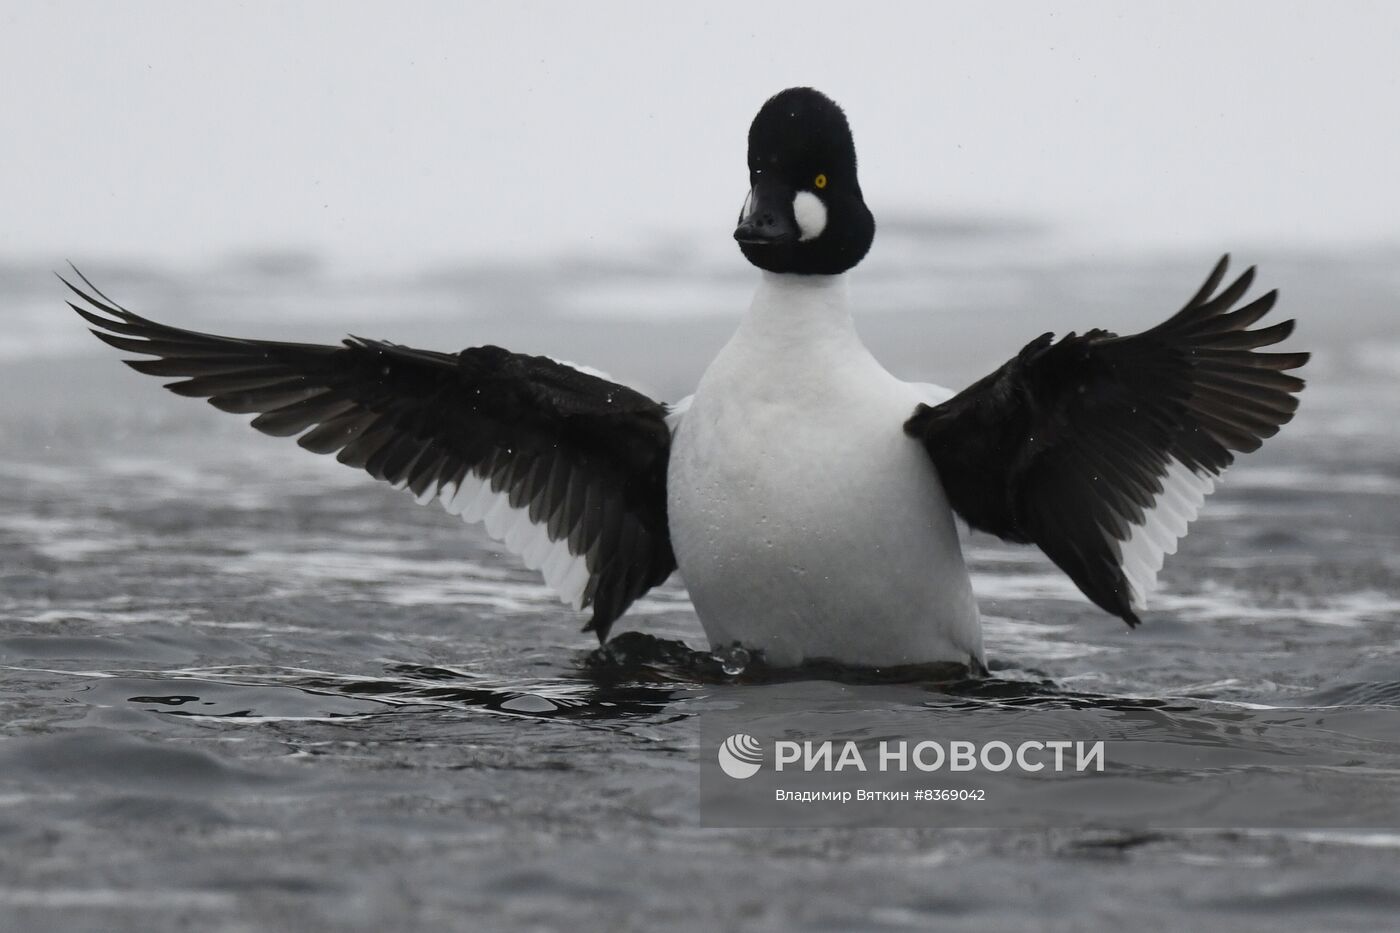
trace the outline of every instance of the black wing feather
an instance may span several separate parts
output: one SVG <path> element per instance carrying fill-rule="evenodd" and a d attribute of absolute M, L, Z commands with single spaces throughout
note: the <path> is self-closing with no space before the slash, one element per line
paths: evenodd
<path fill-rule="evenodd" d="M 257 414 L 251 425 L 270 436 L 299 436 L 298 444 L 423 495 L 454 484 L 469 474 L 506 493 L 512 506 L 528 507 L 531 521 L 544 524 L 551 541 L 567 540 L 571 554 L 585 557 L 590 575 L 583 604 L 594 609 L 586 628 L 605 640 L 612 624 L 638 596 L 665 580 L 676 567 L 667 528 L 665 478 L 671 440 L 663 406 L 633 390 L 550 360 L 485 346 L 446 355 L 353 336 L 334 346 L 229 338 L 162 325 L 130 312 L 107 297 L 75 269 L 88 291 L 62 280 L 87 306 L 69 302 L 97 337 L 117 349 L 156 358 L 126 361 L 134 370 L 159 377 L 180 377 L 165 387 L 180 395 L 205 398 L 222 411 Z"/>
<path fill-rule="evenodd" d="M 1261 353 L 1293 333 L 1293 320 L 1249 331 L 1273 307 L 1275 290 L 1231 311 L 1253 283 L 1253 267 L 1217 294 L 1228 267 L 1228 256 L 1221 259 L 1198 292 L 1171 318 L 1147 331 L 1123 338 L 1100 329 L 1054 341 L 1048 333 L 1029 343 L 1014 359 L 940 406 L 919 405 L 904 429 L 923 443 L 937 468 L 952 506 L 971 526 L 1011 541 L 1037 544 L 1099 607 L 1137 625 L 1120 547 L 1153 504 L 1173 459 L 1199 475 L 1220 475 L 1238 452 L 1251 452 L 1293 417 L 1304 381 L 1284 372 L 1306 364 L 1308 353 Z"/>

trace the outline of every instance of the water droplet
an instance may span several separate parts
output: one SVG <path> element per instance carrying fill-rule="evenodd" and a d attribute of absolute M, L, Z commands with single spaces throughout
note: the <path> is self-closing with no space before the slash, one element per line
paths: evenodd
<path fill-rule="evenodd" d="M 748 651 L 736 644 L 716 651 L 712 655 L 726 675 L 736 676 L 744 672 L 750 661 L 750 656 Z"/>

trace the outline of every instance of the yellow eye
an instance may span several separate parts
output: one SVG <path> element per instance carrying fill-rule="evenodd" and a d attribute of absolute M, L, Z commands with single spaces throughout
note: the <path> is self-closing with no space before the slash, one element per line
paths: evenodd
<path fill-rule="evenodd" d="M 825 174 L 818 174 L 813 181 L 814 186 L 818 189 L 824 189 L 827 185 L 828 181 Z"/>

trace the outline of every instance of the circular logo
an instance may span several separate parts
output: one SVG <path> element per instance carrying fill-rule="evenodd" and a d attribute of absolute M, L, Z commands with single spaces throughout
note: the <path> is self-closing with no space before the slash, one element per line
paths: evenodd
<path fill-rule="evenodd" d="M 736 779 L 747 779 L 757 773 L 762 764 L 763 752 L 761 743 L 751 735 L 740 733 L 729 736 L 720 746 L 717 757 L 721 768 L 727 776 Z"/>

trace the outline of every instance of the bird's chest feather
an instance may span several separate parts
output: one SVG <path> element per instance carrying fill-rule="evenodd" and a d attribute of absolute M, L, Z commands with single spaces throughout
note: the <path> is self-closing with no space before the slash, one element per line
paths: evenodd
<path fill-rule="evenodd" d="M 785 562 L 805 554 L 838 553 L 853 541 L 874 538 L 885 520 L 883 504 L 896 501 L 890 494 L 907 482 L 915 446 L 903 434 L 895 403 L 883 385 L 850 377 L 838 369 L 817 374 L 721 371 L 707 375 L 676 436 L 668 483 L 672 529 L 680 551 L 741 559 L 757 550 Z"/>

